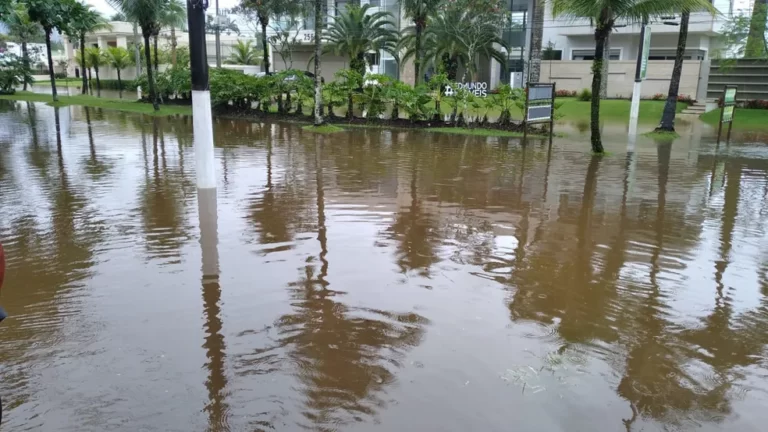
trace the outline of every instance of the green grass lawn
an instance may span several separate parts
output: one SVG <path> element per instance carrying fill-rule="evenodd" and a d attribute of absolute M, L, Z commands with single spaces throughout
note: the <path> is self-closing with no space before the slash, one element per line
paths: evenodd
<path fill-rule="evenodd" d="M 736 108 L 734 114 L 733 125 L 733 129 L 752 130 L 764 130 L 768 129 L 768 110 Z M 705 122 L 712 125 L 717 126 L 721 115 L 721 110 L 717 109 L 704 114 L 700 116 L 700 119 Z M 727 124 L 723 126 L 727 128 Z"/>
<path fill-rule="evenodd" d="M 165 116 L 181 114 L 182 115 L 192 115 L 192 106 L 161 105 L 159 111 L 155 112 L 151 104 L 122 99 L 101 98 L 88 95 L 74 95 L 76 96 L 58 95 L 59 101 L 54 103 L 51 95 L 28 92 L 18 92 L 13 95 L 6 95 L 0 96 L 0 100 L 13 100 L 37 102 L 45 102 L 52 106 L 62 106 L 77 105 L 98 108 L 160 116 Z"/>

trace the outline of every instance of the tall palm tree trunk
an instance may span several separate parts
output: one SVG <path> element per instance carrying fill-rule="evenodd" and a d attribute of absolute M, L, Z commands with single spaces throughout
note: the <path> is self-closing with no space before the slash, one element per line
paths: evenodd
<path fill-rule="evenodd" d="M 265 18 L 259 17 L 262 33 L 263 62 L 264 72 L 269 75 L 270 69 L 270 61 L 268 48 L 267 29 L 268 24 L 268 20 Z"/>
<path fill-rule="evenodd" d="M 534 9 L 533 26 L 534 24 L 533 32 L 531 36 L 531 43 L 530 52 L 531 56 L 529 76 L 529 82 L 537 83 L 540 79 L 541 59 L 544 22 L 545 0 L 535 0 Z"/>
<path fill-rule="evenodd" d="M 101 92 L 100 83 L 99 69 L 98 65 L 94 65 L 94 71 L 96 76 L 97 90 L 97 94 L 100 98 L 100 90 Z"/>
<path fill-rule="evenodd" d="M 150 50 L 150 33 L 146 33 L 142 36 L 144 37 L 145 53 L 145 58 L 147 65 L 147 71 L 149 91 L 149 96 L 152 103 L 155 111 L 159 111 L 159 106 L 157 97 L 156 90 L 153 73 L 151 53 Z"/>
<path fill-rule="evenodd" d="M 177 64 L 177 41 L 175 27 L 171 25 L 171 59 L 172 65 L 174 68 Z"/>
<path fill-rule="evenodd" d="M 768 0 L 754 0 L 752 15 L 750 21 L 749 31 L 745 47 L 744 58 L 760 58 L 765 56 L 766 52 L 765 40 L 766 22 L 766 18 L 768 18 Z"/>
<path fill-rule="evenodd" d="M 87 94 L 88 84 L 88 79 L 86 70 L 85 47 L 85 35 L 81 33 L 80 38 L 80 56 L 82 81 L 82 85 L 81 94 Z"/>
<path fill-rule="evenodd" d="M 52 93 L 52 98 L 54 102 L 58 102 L 57 90 L 56 86 L 54 70 L 53 65 L 51 45 L 51 40 L 52 28 L 45 28 L 45 37 L 46 49 L 49 71 L 49 75 L 51 83 Z"/>
<path fill-rule="evenodd" d="M 121 70 L 120 68 L 116 68 L 117 72 L 117 76 L 119 92 L 119 98 L 122 99 L 123 95 L 123 88 L 121 76 Z"/>
<path fill-rule="evenodd" d="M 601 141 L 599 111 L 600 111 L 600 89 L 603 77 L 602 72 L 603 61 L 604 55 L 605 41 L 610 31 L 606 27 L 604 23 L 600 22 L 597 26 L 595 33 L 596 46 L 592 70 L 593 74 L 591 108 L 591 143 L 593 152 L 599 154 L 603 153 L 604 149 Z"/>
<path fill-rule="evenodd" d="M 418 85 L 421 80 L 422 52 L 422 37 L 424 29 L 424 25 L 426 21 L 426 17 L 420 17 L 416 19 L 415 28 L 415 48 L 414 71 L 415 75 L 414 82 L 414 86 Z"/>
<path fill-rule="evenodd" d="M 684 11 L 681 16 L 680 27 L 677 50 L 667 98 L 661 120 L 660 124 L 656 131 L 662 131 L 675 132 L 675 115 L 684 57 L 687 41 L 690 13 L 689 11 Z"/>
<path fill-rule="evenodd" d="M 26 41 L 22 41 L 21 45 L 22 53 L 22 59 L 23 65 L 25 70 L 29 70 L 30 66 L 30 65 L 27 42 Z M 27 91 L 28 87 L 28 85 L 27 80 L 24 80 L 23 87 L 23 91 Z"/>
<path fill-rule="evenodd" d="M 158 45 L 158 39 L 159 35 L 155 34 L 153 38 L 154 58 L 154 62 L 155 74 L 159 73 L 159 62 L 158 58 L 159 54 Z"/>
<path fill-rule="evenodd" d="M 607 37 L 605 42 L 603 64 L 602 70 L 603 78 L 601 83 L 600 94 L 601 99 L 606 99 L 608 96 L 607 91 L 608 87 L 609 75 L 610 53 L 610 47 L 611 43 L 610 38 L 610 32 Z"/>
<path fill-rule="evenodd" d="M 314 0 L 315 23 L 314 58 L 315 90 L 314 121 L 314 125 L 318 126 L 322 125 L 324 121 L 322 113 L 322 98 L 321 63 L 321 41 L 322 13 L 321 2 L 325 0 Z M 299 99 L 299 107 L 301 107 L 302 103 Z"/>

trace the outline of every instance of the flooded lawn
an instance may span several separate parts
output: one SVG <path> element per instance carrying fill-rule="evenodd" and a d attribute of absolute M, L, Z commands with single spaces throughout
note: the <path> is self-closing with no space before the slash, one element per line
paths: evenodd
<path fill-rule="evenodd" d="M 3 430 L 78 431 L 653 431 L 657 430 L 760 431 L 768 421 L 768 152 L 764 144 L 736 143 L 716 148 L 709 130 L 688 132 L 674 144 L 641 139 L 630 154 L 620 130 L 606 158 L 591 158 L 586 140 L 577 131 L 547 143 L 423 133 L 416 131 L 353 130 L 325 136 L 309 134 L 296 125 L 221 120 L 216 124 L 218 197 L 197 195 L 190 118 L 160 119 L 74 107 L 55 109 L 42 104 L 0 105 L 0 239 L 7 249 L 9 270 L 0 301 L 11 315 L 0 327 L 0 392 L 5 412 Z"/>

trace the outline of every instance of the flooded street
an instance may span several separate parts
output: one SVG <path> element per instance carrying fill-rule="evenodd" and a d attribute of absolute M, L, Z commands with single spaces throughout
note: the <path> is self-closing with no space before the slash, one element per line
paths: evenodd
<path fill-rule="evenodd" d="M 710 129 L 694 128 L 673 144 L 642 138 L 629 154 L 622 130 L 606 137 L 608 157 L 592 158 L 587 139 L 575 129 L 553 143 L 533 142 L 522 148 L 518 139 L 469 137 L 412 131 L 356 129 L 325 136 L 305 132 L 297 125 L 217 119 L 215 127 L 218 195 L 197 197 L 191 118 L 154 118 L 79 107 L 54 108 L 34 103 L 0 104 L 0 239 L 6 249 L 9 266 L 0 302 L 10 315 L 0 326 L 0 376 L 4 431 L 655 431 L 660 430 L 761 431 L 768 419 L 768 148 L 741 135 L 729 146 L 716 147 Z"/>

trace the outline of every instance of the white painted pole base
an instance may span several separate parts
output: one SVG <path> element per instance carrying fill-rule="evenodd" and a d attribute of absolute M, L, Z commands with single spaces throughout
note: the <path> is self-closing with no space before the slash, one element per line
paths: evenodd
<path fill-rule="evenodd" d="M 137 99 L 140 100 L 142 99 L 142 90 L 141 86 L 137 86 Z"/>
<path fill-rule="evenodd" d="M 636 135 L 637 131 L 638 118 L 639 114 L 639 109 L 640 97 L 642 86 L 642 82 L 635 82 L 634 84 L 632 97 L 630 114 L 629 131 L 629 135 L 632 136 Z"/>
<path fill-rule="evenodd" d="M 210 91 L 192 91 L 193 119 L 193 124 L 194 142 L 197 176 L 197 187 L 201 189 L 216 188 L 213 132 Z"/>
<path fill-rule="evenodd" d="M 198 189 L 198 205 L 200 229 L 200 240 L 202 252 L 202 262 L 203 284 L 214 282 L 218 283 L 219 271 L 218 237 L 217 230 L 217 190 L 212 188 Z"/>

